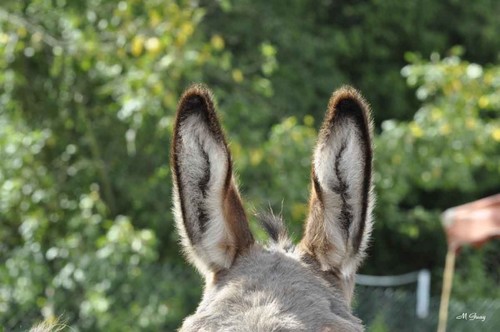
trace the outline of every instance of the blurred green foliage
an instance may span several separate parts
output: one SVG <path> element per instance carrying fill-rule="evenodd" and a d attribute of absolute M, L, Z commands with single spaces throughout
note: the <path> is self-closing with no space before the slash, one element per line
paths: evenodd
<path fill-rule="evenodd" d="M 375 180 L 378 197 L 376 212 L 377 222 L 373 236 L 384 241 L 374 241 L 372 258 L 365 268 L 374 273 L 382 268 L 395 273 L 402 273 L 412 267 L 441 268 L 446 245 L 439 218 L 444 209 L 497 193 L 500 187 L 500 79 L 500 66 L 487 67 L 461 60 L 459 56 L 460 47 L 451 51 L 456 54 L 442 59 L 436 54 L 432 54 L 430 63 L 415 56 L 412 63 L 401 70 L 410 86 L 416 87 L 416 95 L 422 104 L 410 121 L 387 120 L 382 123 L 382 130 L 376 141 Z M 466 289 L 474 291 L 475 296 L 498 296 L 498 280 L 500 269 L 495 254 L 499 247 L 497 242 L 489 244 L 479 251 L 468 251 L 466 256 L 473 255 L 479 270 L 489 271 L 490 279 L 478 285 L 479 279 L 466 277 L 455 281 L 456 286 L 454 292 L 457 296 Z M 398 257 L 412 257 L 395 265 L 387 253 L 398 247 Z M 459 274 L 472 276 L 475 272 L 471 265 L 462 265 Z M 440 287 L 441 275 L 435 274 L 434 283 Z"/>
<path fill-rule="evenodd" d="M 271 207 L 284 215 L 295 239 L 299 239 L 307 207 L 311 152 L 330 92 L 341 84 L 350 83 L 361 89 L 372 105 L 377 125 L 375 179 L 378 198 L 373 246 L 362 272 L 376 274 L 398 273 L 425 267 L 433 269 L 434 277 L 440 277 L 446 245 L 438 215 L 446 208 L 497 192 L 500 187 L 500 67 L 494 63 L 498 60 L 499 40 L 498 2 L 483 0 L 465 5 L 455 0 L 403 2 L 389 0 L 338 2 L 200 1 L 126 1 L 4 0 L 0 8 L 0 324 L 9 330 L 26 329 L 37 319 L 61 316 L 77 331 L 120 331 L 126 326 L 143 330 L 173 330 L 195 307 L 201 291 L 201 280 L 181 257 L 171 213 L 171 184 L 168 154 L 176 103 L 181 91 L 192 82 L 205 82 L 214 88 L 249 211 Z M 459 258 L 454 295 L 462 299 L 499 296 L 498 243 L 490 243 L 480 250 L 466 249 Z M 435 278 L 435 292 L 439 292 L 439 278 Z"/>

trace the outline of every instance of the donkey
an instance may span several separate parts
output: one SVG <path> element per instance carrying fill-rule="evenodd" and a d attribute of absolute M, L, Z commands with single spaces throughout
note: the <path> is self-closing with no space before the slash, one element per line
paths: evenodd
<path fill-rule="evenodd" d="M 352 87 L 343 87 L 332 94 L 313 155 L 309 209 L 303 237 L 298 245 L 293 245 L 281 218 L 270 215 L 261 216 L 260 221 L 271 238 L 267 245 L 258 244 L 251 233 L 233 172 L 233 165 L 227 142 L 216 114 L 212 93 L 204 85 L 193 85 L 185 91 L 178 104 L 171 154 L 175 221 L 187 259 L 199 270 L 205 280 L 204 295 L 195 313 L 184 320 L 181 331 L 363 331 L 363 324 L 351 312 L 350 305 L 354 289 L 355 273 L 365 254 L 372 227 L 371 212 L 373 204 L 372 183 L 372 125 L 369 107 L 361 95 Z"/>

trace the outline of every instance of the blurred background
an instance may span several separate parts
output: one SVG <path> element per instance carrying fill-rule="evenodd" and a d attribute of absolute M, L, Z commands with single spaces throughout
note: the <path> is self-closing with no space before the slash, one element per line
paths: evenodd
<path fill-rule="evenodd" d="M 415 318 L 415 285 L 403 289 L 359 290 L 353 307 L 371 331 L 427 331 L 436 329 L 446 245 L 439 215 L 447 208 L 497 193 L 500 187 L 500 2 L 492 0 L 461 1 L 453 0 L 355 0 L 349 1 L 183 0 L 3 0 L 0 5 L 0 324 L 4 331 L 25 331 L 36 322 L 61 316 L 73 331 L 174 331 L 195 308 L 201 296 L 202 280 L 181 256 L 171 210 L 170 142 L 177 99 L 191 82 L 204 82 L 214 90 L 249 213 L 270 207 L 282 212 L 295 240 L 300 239 L 307 206 L 311 151 L 332 90 L 349 83 L 361 90 L 372 107 L 376 125 L 375 180 L 377 196 L 376 221 L 370 253 L 360 273 L 372 275 L 395 275 L 423 269 L 431 270 L 431 297 L 429 317 Z M 458 254 L 450 306 L 450 324 L 453 331 L 494 330 L 500 326 L 498 314 L 500 293 L 500 241 L 496 240 L 477 248 L 465 247 Z M 463 312 L 487 315 L 485 323 L 453 319 Z M 261 240 L 265 238 L 252 219 L 250 224 Z"/>

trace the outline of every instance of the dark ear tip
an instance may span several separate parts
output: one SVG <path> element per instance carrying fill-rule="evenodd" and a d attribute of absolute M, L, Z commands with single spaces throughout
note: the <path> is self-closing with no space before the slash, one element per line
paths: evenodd
<path fill-rule="evenodd" d="M 203 84 L 194 84 L 187 88 L 184 92 L 181 98 L 179 103 L 178 112 L 185 112 L 189 113 L 195 111 L 209 111 L 213 110 L 213 100 L 212 93 L 208 87 Z"/>
<path fill-rule="evenodd" d="M 194 84 L 187 88 L 180 99 L 178 106 L 175 124 L 175 138 L 178 133 L 180 127 L 183 122 L 190 118 L 195 117 L 197 121 L 202 121 L 199 123 L 205 123 L 209 131 L 215 136 L 217 140 L 224 142 L 225 146 L 224 136 L 215 110 L 215 104 L 212 96 L 212 92 L 204 84 Z"/>
<path fill-rule="evenodd" d="M 329 112 L 341 112 L 339 113 L 360 111 L 366 115 L 369 115 L 369 107 L 367 103 L 361 94 L 354 88 L 350 86 L 343 86 L 334 92 L 331 97 L 329 103 L 328 108 Z"/>
<path fill-rule="evenodd" d="M 343 86 L 334 92 L 331 97 L 328 104 L 327 118 L 329 123 L 338 119 L 345 117 L 352 117 L 364 123 L 369 127 L 371 126 L 371 112 L 368 104 L 360 93 L 354 88 L 350 86 Z"/>

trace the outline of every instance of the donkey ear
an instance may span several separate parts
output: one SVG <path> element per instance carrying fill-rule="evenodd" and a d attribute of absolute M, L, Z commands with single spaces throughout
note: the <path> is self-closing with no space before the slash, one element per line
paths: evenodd
<path fill-rule="evenodd" d="M 171 155 L 171 162 L 173 170 L 174 198 L 174 210 L 177 227 L 182 239 L 182 244 L 189 260 L 203 273 L 211 271 L 216 272 L 230 267 L 236 256 L 250 246 L 254 241 L 232 173 L 232 162 L 226 141 L 214 109 L 214 103 L 210 91 L 202 85 L 194 85 L 184 92 L 178 106 Z"/>
<path fill-rule="evenodd" d="M 372 227 L 371 216 L 372 204 L 372 127 L 369 108 L 361 95 L 352 87 L 344 87 L 334 92 L 329 102 L 327 111 L 314 152 L 312 166 L 312 184 L 309 207 L 309 213 L 301 246 L 306 252 L 316 258 L 324 270 L 338 271 L 345 277 L 353 276 L 364 255 Z"/>

